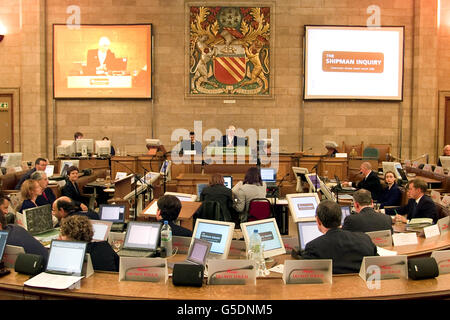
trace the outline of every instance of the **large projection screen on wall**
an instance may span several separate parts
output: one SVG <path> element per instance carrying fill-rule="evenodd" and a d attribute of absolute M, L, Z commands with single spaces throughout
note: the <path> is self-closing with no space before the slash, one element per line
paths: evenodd
<path fill-rule="evenodd" d="M 403 97 L 402 89 L 403 85 L 404 27 L 364 27 L 330 26 L 305 26 L 305 73 L 304 100 L 321 99 L 340 99 L 385 100 L 401 101 Z"/>
<path fill-rule="evenodd" d="M 151 42 L 152 24 L 122 25 L 80 25 L 78 29 L 74 25 L 53 24 L 53 85 L 54 98 L 139 98 L 148 99 L 152 97 L 151 73 L 152 69 L 152 47 Z"/>

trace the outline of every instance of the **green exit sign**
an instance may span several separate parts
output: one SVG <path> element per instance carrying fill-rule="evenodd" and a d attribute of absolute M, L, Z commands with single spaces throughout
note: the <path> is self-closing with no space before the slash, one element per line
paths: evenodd
<path fill-rule="evenodd" d="M 7 110 L 8 108 L 8 103 L 6 102 L 0 102 L 0 110 Z"/>

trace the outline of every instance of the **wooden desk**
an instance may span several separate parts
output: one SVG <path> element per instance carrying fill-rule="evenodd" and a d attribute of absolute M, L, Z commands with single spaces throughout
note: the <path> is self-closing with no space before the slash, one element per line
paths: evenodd
<path fill-rule="evenodd" d="M 178 217 L 181 226 L 190 230 L 193 230 L 193 216 L 194 214 L 201 205 L 201 202 L 197 202 L 181 201 L 182 207 L 180 213 Z M 150 219 L 154 220 L 157 216 L 146 215 L 142 214 L 138 216 L 138 220 L 146 220 Z M 152 206 L 159 199 L 153 199 L 147 206 L 143 211 L 144 212 Z"/>
<path fill-rule="evenodd" d="M 328 178 L 332 179 L 336 175 L 342 180 L 346 180 L 348 175 L 347 170 L 347 158 L 335 158 L 320 156 L 308 155 L 299 158 L 299 167 L 307 168 L 309 172 L 314 172 L 313 167 L 317 166 L 317 172 L 320 176 L 324 176 L 324 173 L 328 172 L 327 174 Z"/>
<path fill-rule="evenodd" d="M 183 173 L 176 177 L 177 188 L 177 192 L 192 194 L 197 194 L 196 185 L 199 183 L 208 183 L 210 178 L 212 174 L 190 173 Z M 236 173 L 232 174 L 233 180 L 233 185 L 240 181 L 244 181 L 245 174 Z"/>
<path fill-rule="evenodd" d="M 442 181 L 427 177 L 423 176 L 416 176 L 414 177 L 408 177 L 408 181 L 410 181 L 416 179 L 420 179 L 426 182 L 428 186 L 428 189 L 437 189 L 441 187 L 442 183 Z"/>
<path fill-rule="evenodd" d="M 450 298 L 450 274 L 441 275 L 437 278 L 417 281 L 402 279 L 381 280 L 381 288 L 374 290 L 368 288 L 366 282 L 355 274 L 333 276 L 333 284 L 308 284 L 284 285 L 280 274 L 272 275 L 267 278 L 258 278 L 256 285 L 239 286 L 229 285 L 205 285 L 200 288 L 190 287 L 175 287 L 169 277 L 167 284 L 159 283 L 124 281 L 118 282 L 118 273 L 102 272 L 96 272 L 89 278 L 81 280 L 81 288 L 72 290 L 55 290 L 39 288 L 26 287 L 22 285 L 30 277 L 11 271 L 10 275 L 0 278 L 0 298 L 19 299 L 108 299 L 116 300 L 141 299 L 222 300 L 297 300 L 348 299 L 369 299 L 374 300 L 379 299 Z"/>
<path fill-rule="evenodd" d="M 388 247 L 384 249 L 396 251 L 400 255 L 407 255 L 408 257 L 423 256 L 429 256 L 433 251 L 449 249 L 450 247 L 450 233 L 445 233 L 445 234 L 437 236 L 430 238 L 426 238 L 422 236 L 418 236 L 418 243 L 415 245 L 396 246 Z"/>

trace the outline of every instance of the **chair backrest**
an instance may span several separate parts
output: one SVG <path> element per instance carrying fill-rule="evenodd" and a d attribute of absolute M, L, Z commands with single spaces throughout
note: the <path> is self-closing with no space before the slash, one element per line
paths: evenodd
<path fill-rule="evenodd" d="M 221 207 L 220 203 L 216 201 L 203 201 L 202 204 L 196 212 L 195 215 L 195 219 L 199 218 L 204 219 L 214 220 L 221 221 L 231 221 L 231 217 L 229 217 L 225 216 L 224 211 Z"/>
<path fill-rule="evenodd" d="M 248 217 L 248 221 L 252 221 L 266 219 L 272 216 L 271 204 L 269 200 L 265 198 L 256 198 L 251 200 L 249 204 Z"/>
<path fill-rule="evenodd" d="M 379 153 L 378 161 L 393 161 L 389 159 L 392 157 L 390 156 L 391 152 L 391 144 L 369 144 L 368 147 L 377 149 Z"/>
<path fill-rule="evenodd" d="M 362 156 L 363 150 L 363 141 L 361 141 L 361 144 L 346 144 L 343 140 L 342 144 L 342 148 L 341 152 L 346 152 L 349 156 L 350 154 L 353 149 L 356 151 L 357 155 L 358 156 Z"/>
<path fill-rule="evenodd" d="M 450 210 L 444 206 L 440 204 L 436 203 L 435 203 L 438 214 L 438 219 L 440 219 L 450 215 Z"/>
<path fill-rule="evenodd" d="M 379 152 L 378 149 L 369 147 L 365 148 L 362 155 L 364 159 L 374 159 L 378 160 L 379 156 Z"/>

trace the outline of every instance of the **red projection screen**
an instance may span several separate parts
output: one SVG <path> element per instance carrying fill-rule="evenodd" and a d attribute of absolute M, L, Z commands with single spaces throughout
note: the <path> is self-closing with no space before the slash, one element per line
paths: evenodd
<path fill-rule="evenodd" d="M 53 86 L 54 98 L 137 98 L 150 99 L 152 95 L 151 73 L 152 69 L 152 49 L 151 42 L 152 24 L 122 25 L 80 25 L 78 29 L 70 28 L 64 24 L 53 24 Z"/>

